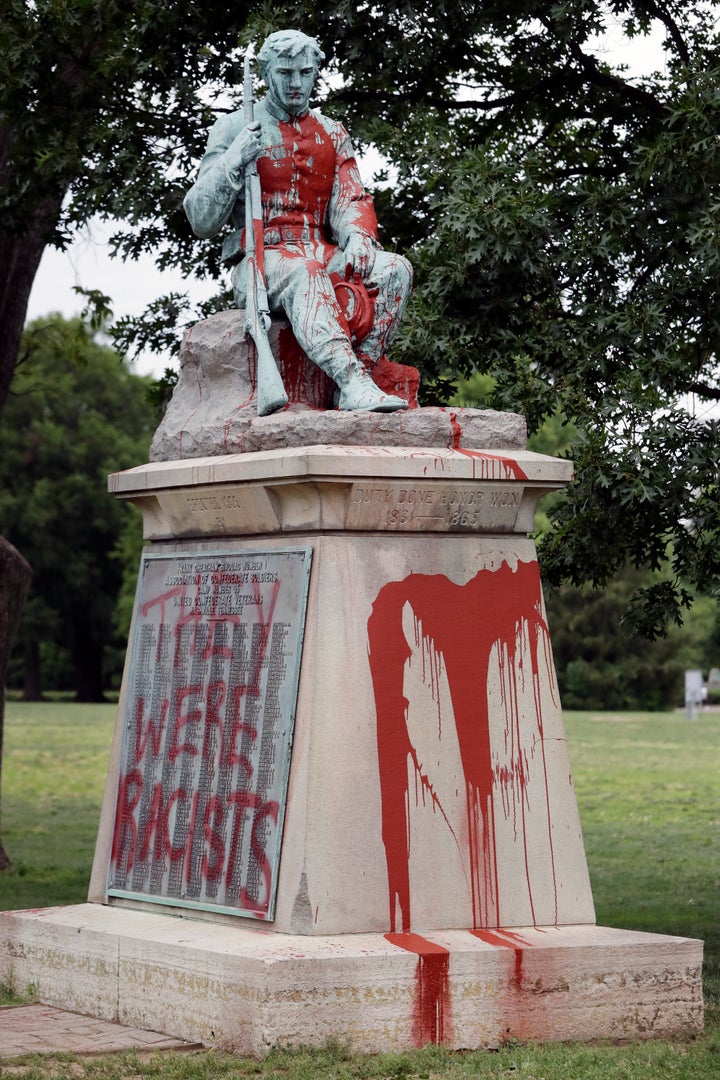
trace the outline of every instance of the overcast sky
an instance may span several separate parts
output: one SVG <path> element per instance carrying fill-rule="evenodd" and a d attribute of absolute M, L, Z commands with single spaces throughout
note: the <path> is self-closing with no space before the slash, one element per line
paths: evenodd
<path fill-rule="evenodd" d="M 67 317 L 80 314 L 84 301 L 72 291 L 75 285 L 100 290 L 112 298 L 115 317 L 141 313 L 148 303 L 167 292 L 182 290 L 189 287 L 179 273 L 169 271 L 162 273 L 156 269 L 150 255 L 130 264 L 110 258 L 107 238 L 112 228 L 99 221 L 93 221 L 81 231 L 73 245 L 64 253 L 48 248 L 44 254 L 31 296 L 28 312 L 29 321 L 56 311 Z M 607 50 L 617 59 L 626 63 L 634 74 L 641 75 L 658 67 L 662 63 L 661 36 L 628 43 L 619 34 L 608 39 Z M 141 374 L 161 374 L 168 362 L 167 357 L 149 355 L 139 358 L 134 367 Z M 364 182 L 370 182 L 375 163 L 371 160 L 361 160 L 360 164 Z M 192 281 L 191 286 L 192 295 L 198 297 L 211 294 L 214 290 Z"/>

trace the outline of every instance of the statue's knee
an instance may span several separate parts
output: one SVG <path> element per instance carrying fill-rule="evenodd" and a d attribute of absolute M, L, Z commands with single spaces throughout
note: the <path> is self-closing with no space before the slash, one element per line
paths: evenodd
<path fill-rule="evenodd" d="M 412 287 L 413 279 L 413 267 L 409 260 L 403 256 L 397 255 L 396 257 L 402 269 L 402 273 L 405 275 L 405 279 L 407 284 L 408 290 Z"/>
<path fill-rule="evenodd" d="M 379 251 L 376 256 L 373 277 L 378 285 L 382 286 L 386 284 L 391 286 L 394 291 L 400 291 L 403 295 L 407 295 L 411 289 L 413 278 L 412 264 L 404 256 L 391 252 Z"/>

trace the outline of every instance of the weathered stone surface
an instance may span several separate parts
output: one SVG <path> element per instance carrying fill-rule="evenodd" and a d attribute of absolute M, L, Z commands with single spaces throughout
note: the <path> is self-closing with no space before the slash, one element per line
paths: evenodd
<path fill-rule="evenodd" d="M 419 408 L 389 414 L 332 410 L 333 383 L 299 351 L 286 321 L 274 319 L 269 338 L 291 400 L 287 409 L 266 417 L 258 417 L 255 393 L 255 362 L 253 350 L 248 348 L 243 330 L 243 313 L 237 310 L 222 312 L 188 330 L 181 353 L 179 381 L 165 415 L 153 439 L 149 458 L 156 462 L 313 445 L 370 445 L 472 449 L 523 449 L 526 442 L 526 425 L 522 416 L 490 410 Z"/>
<path fill-rule="evenodd" d="M 240 728 L 259 735 L 253 710 L 234 711 L 254 680 L 241 683 L 221 639 L 206 639 L 213 665 L 213 695 L 179 683 L 145 706 L 124 677 L 88 905 L 0 914 L 0 981 L 37 985 L 40 1001 L 244 1053 L 262 1054 L 274 1045 L 323 1044 L 332 1036 L 360 1051 L 402 1050 L 436 1041 L 454 1049 L 500 1045 L 509 1039 L 559 1040 L 667 1037 L 702 1030 L 701 941 L 596 927 L 533 544 L 527 537 L 536 499 L 569 478 L 571 464 L 524 451 L 318 446 L 155 463 L 114 476 L 111 489 L 140 506 L 154 552 L 195 553 L 212 560 L 305 547 L 313 550 L 274 923 L 270 924 L 217 912 L 171 917 L 161 899 L 150 912 L 129 898 L 107 904 L 107 867 L 117 842 L 176 861 L 178 841 L 168 831 L 182 789 L 152 788 L 153 813 L 140 826 L 140 789 L 150 760 L 165 750 L 211 768 L 241 749 Z M 220 569 L 178 593 L 176 574 L 163 581 L 164 621 L 179 645 L 201 644 L 180 628 L 196 626 L 203 604 L 220 624 L 212 589 L 225 583 Z M 206 844 L 201 872 L 214 879 L 236 842 L 217 801 L 203 825 Z M 126 710 L 147 720 L 144 740 L 133 742 L 136 765 L 127 775 L 138 797 L 119 798 Z M 258 597 L 257 582 L 235 581 L 236 594 Z M 267 838 L 254 834 L 260 860 Z"/>
<path fill-rule="evenodd" d="M 522 450 L 457 450 L 442 448 L 355 447 L 319 445 L 268 450 L 252 453 L 149 463 L 110 476 L 109 489 L 119 497 L 129 499 L 143 511 L 145 540 L 214 537 L 246 537 L 260 534 L 335 531 L 399 534 L 473 533 L 526 535 L 534 529 L 534 513 L 538 499 L 572 480 L 572 462 Z"/>
<path fill-rule="evenodd" d="M 237 1053 L 263 1055 L 274 1045 L 323 1045 L 333 1037 L 361 1052 L 401 1051 L 436 1041 L 451 1049 L 496 1047 L 512 1039 L 548 1041 L 656 1038 L 698 1034 L 702 1029 L 701 941 L 593 926 L 531 927 L 483 932 L 445 930 L 420 939 L 417 935 L 347 934 L 311 938 L 208 923 L 92 904 L 0 914 L 0 977 L 20 990 L 33 983 L 42 1002 L 199 1042 Z"/>

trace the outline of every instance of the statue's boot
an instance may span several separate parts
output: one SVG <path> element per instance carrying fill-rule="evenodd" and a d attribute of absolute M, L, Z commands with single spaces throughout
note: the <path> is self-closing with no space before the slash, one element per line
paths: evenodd
<path fill-rule="evenodd" d="M 405 399 L 386 393 L 375 384 L 368 372 L 350 349 L 350 355 L 334 356 L 319 364 L 335 382 L 338 388 L 335 395 L 335 404 L 339 410 L 357 411 L 361 410 L 383 412 L 389 412 L 407 409 L 409 404 Z"/>

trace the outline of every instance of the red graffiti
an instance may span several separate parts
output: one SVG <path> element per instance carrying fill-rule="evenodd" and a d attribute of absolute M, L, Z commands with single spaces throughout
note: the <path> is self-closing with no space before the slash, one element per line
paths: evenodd
<path fill-rule="evenodd" d="M 415 977 L 416 984 L 413 1017 L 413 1040 L 416 1046 L 421 1047 L 429 1043 L 440 1044 L 451 1038 L 451 1002 L 449 984 L 449 950 L 419 935 L 411 933 L 387 933 L 385 937 L 391 944 L 418 955 Z"/>
<path fill-rule="evenodd" d="M 264 581 L 264 593 L 257 576 L 218 569 L 194 575 L 191 583 L 166 579 L 171 586 L 141 604 L 140 617 L 153 613 L 158 619 L 148 640 L 150 669 L 130 691 L 128 740 L 119 781 L 111 859 L 115 885 L 126 891 L 173 896 L 207 896 L 264 916 L 271 898 L 272 868 L 264 849 L 279 819 L 279 803 L 257 795 L 251 750 L 257 744 L 262 671 L 268 649 L 280 584 L 277 578 Z M 235 649 L 232 636 L 244 618 L 237 611 L 252 613 L 242 630 L 246 644 Z M 159 881 L 173 882 L 169 893 L 160 892 Z M 239 879 L 251 867 L 252 884 Z M 153 659 L 160 678 L 153 678 Z"/>
<path fill-rule="evenodd" d="M 388 870 L 390 930 L 410 931 L 412 921 L 409 864 L 409 833 L 411 806 L 407 764 L 416 772 L 417 797 L 430 798 L 443 815 L 444 808 L 409 733 L 403 675 L 412 651 L 403 630 L 403 611 L 409 604 L 419 636 L 432 644 L 431 656 L 443 661 L 452 704 L 452 717 L 441 717 L 437 681 L 432 668 L 429 674 L 440 723 L 454 722 L 462 769 L 467 823 L 466 839 L 453 835 L 453 843 L 463 844 L 470 875 L 474 927 L 492 927 L 501 924 L 496 815 L 500 811 L 513 822 L 514 834 L 525 856 L 527 897 L 534 922 L 533 885 L 529 868 L 525 817 L 530 766 L 527 738 L 521 740 L 518 698 L 520 683 L 531 679 L 535 717 L 531 752 L 547 785 L 539 679 L 541 656 L 552 688 L 552 667 L 537 564 L 518 562 L 514 567 L 505 562 L 495 569 L 482 570 L 463 587 L 442 576 L 411 575 L 404 580 L 385 585 L 376 599 L 368 625 L 370 663 L 376 708 L 378 753 L 382 804 L 382 834 Z M 499 671 L 504 713 L 503 752 L 493 760 L 488 707 L 488 678 L 491 662 Z M 548 808 L 547 832 L 557 913 L 557 894 Z M 529 655 L 529 671 L 523 667 Z"/>
<path fill-rule="evenodd" d="M 189 647 L 189 655 L 193 657 L 198 647 L 198 628 L 204 624 L 208 627 L 207 639 L 202 650 L 203 659 L 207 660 L 216 655 L 228 658 L 232 654 L 226 645 L 216 645 L 216 632 L 218 627 L 239 625 L 241 616 L 219 610 L 219 600 L 222 590 L 231 587 L 242 590 L 246 588 L 248 583 L 244 575 L 217 570 L 211 574 L 211 597 L 209 610 L 203 603 L 204 583 L 200 574 L 196 575 L 192 593 L 185 582 L 148 600 L 141 606 L 140 613 L 145 618 L 156 605 L 160 608 L 159 616 L 161 624 L 174 622 L 175 647 L 174 666 L 179 667 L 181 651 L 184 647 L 183 632 L 189 625 L 194 632 Z M 263 647 L 258 656 L 257 671 L 262 666 L 268 639 L 268 630 L 272 622 L 279 588 L 279 581 L 274 582 L 268 613 L 264 616 L 260 585 L 256 577 L 250 583 L 253 595 L 253 604 L 260 614 L 260 622 L 263 632 Z M 163 635 L 159 633 L 157 644 L 157 661 L 161 658 Z M 174 606 L 179 610 L 174 620 L 172 613 Z"/>
<path fill-rule="evenodd" d="M 191 795 L 182 788 L 175 789 L 165 798 L 161 781 L 153 786 L 148 815 L 141 824 L 136 819 L 136 813 L 143 791 L 143 777 L 139 770 L 133 770 L 121 779 L 112 849 L 113 864 L 122 863 L 127 873 L 131 872 L 136 861 L 145 862 L 149 857 L 160 863 L 167 859 L 171 864 L 181 860 L 185 869 L 184 877 L 187 885 L 191 875 L 191 856 L 194 849 L 198 850 L 202 882 L 223 882 L 226 890 L 232 886 L 236 869 L 240 832 L 246 821 L 250 821 L 250 846 L 262 878 L 262 898 L 251 895 L 244 886 L 240 888 L 238 898 L 242 907 L 264 914 L 267 910 L 271 884 L 271 867 L 260 836 L 263 824 L 268 819 L 277 825 L 279 809 L 277 801 L 263 801 L 250 791 L 232 791 L 224 799 L 214 795 L 204 799 L 200 837 L 194 832 L 202 793 L 196 789 Z M 171 813 L 179 802 L 190 808 L 190 828 L 184 833 L 182 843 L 172 844 L 170 823 Z"/>

